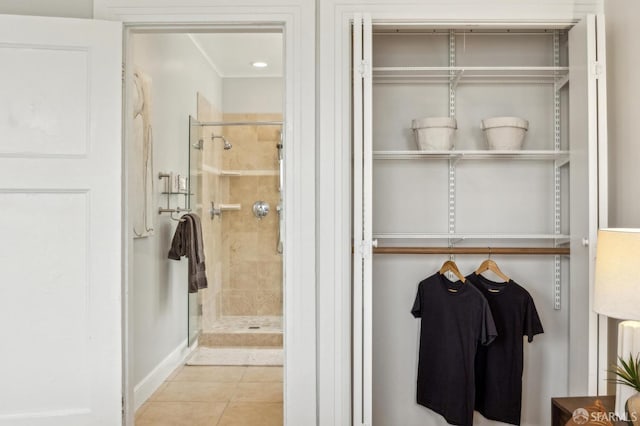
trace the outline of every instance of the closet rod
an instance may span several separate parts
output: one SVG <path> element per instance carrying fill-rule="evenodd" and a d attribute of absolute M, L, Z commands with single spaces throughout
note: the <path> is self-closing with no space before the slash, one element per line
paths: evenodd
<path fill-rule="evenodd" d="M 237 126 L 254 125 L 258 126 L 267 125 L 281 125 L 284 123 L 281 121 L 241 121 L 237 122 L 197 122 L 193 124 L 200 126 Z"/>
<path fill-rule="evenodd" d="M 512 36 L 516 35 L 529 36 L 535 36 L 539 35 L 544 36 L 553 36 L 553 31 L 548 31 L 544 32 L 528 31 L 519 32 L 515 31 L 503 31 L 456 31 L 455 36 L 473 36 L 482 35 L 499 36 L 503 35 Z M 397 30 L 374 30 L 372 35 L 377 35 L 394 36 L 392 35 L 405 36 L 416 35 L 423 36 L 427 35 L 442 36 L 449 36 L 449 30 L 405 30 L 399 29 Z"/>
<path fill-rule="evenodd" d="M 373 254 L 449 254 L 453 255 L 458 254 L 475 254 L 498 255 L 570 255 L 570 248 L 536 247 L 378 247 L 373 249 Z"/>

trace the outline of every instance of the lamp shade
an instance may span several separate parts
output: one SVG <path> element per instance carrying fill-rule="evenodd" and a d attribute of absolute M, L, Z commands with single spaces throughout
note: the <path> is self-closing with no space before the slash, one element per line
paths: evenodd
<path fill-rule="evenodd" d="M 640 320 L 640 229 L 603 229 L 598 231 L 598 236 L 595 267 L 595 280 L 594 309 L 597 313 L 620 319 L 631 320 Z"/>

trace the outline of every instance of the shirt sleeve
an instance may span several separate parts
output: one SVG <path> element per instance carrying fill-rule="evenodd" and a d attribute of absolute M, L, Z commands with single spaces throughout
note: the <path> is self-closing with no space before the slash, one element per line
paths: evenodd
<path fill-rule="evenodd" d="M 525 311 L 525 315 L 523 327 L 524 335 L 528 336 L 528 342 L 532 342 L 535 335 L 543 333 L 544 331 L 533 300 L 531 296 L 527 297 L 527 303 Z"/>
<path fill-rule="evenodd" d="M 422 285 L 419 285 L 413 306 L 411 310 L 411 312 L 415 318 L 421 318 L 422 308 L 421 304 L 422 305 L 421 301 L 422 297 Z"/>
<path fill-rule="evenodd" d="M 485 346 L 490 344 L 498 335 L 493 317 L 487 301 L 485 299 L 483 302 L 482 317 L 482 325 L 481 330 L 480 343 Z"/>

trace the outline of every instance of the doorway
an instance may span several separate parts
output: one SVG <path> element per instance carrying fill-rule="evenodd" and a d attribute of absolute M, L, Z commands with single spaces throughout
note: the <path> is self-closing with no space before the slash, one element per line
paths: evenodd
<path fill-rule="evenodd" d="M 280 26 L 231 28 L 227 26 L 193 30 L 131 28 L 127 40 L 125 112 L 128 224 L 129 241 L 128 296 L 128 390 L 132 395 L 134 411 L 159 387 L 170 371 L 185 361 L 198 365 L 283 365 L 283 268 L 286 264 L 284 174 L 284 99 L 283 34 Z M 208 287 L 198 290 L 188 288 L 188 260 L 169 260 L 167 254 L 181 217 L 189 212 L 200 218 Z"/>

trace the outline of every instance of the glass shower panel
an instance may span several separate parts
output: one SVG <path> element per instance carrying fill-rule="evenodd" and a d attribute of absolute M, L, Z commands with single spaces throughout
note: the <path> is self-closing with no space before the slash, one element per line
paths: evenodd
<path fill-rule="evenodd" d="M 203 141 L 199 124 L 193 117 L 189 116 L 189 186 L 187 208 L 203 219 L 202 196 L 202 181 L 203 177 L 202 168 L 202 149 Z M 197 292 L 188 294 L 188 340 L 189 346 L 193 345 L 197 340 L 202 330 L 202 303 L 201 292 Z"/>

